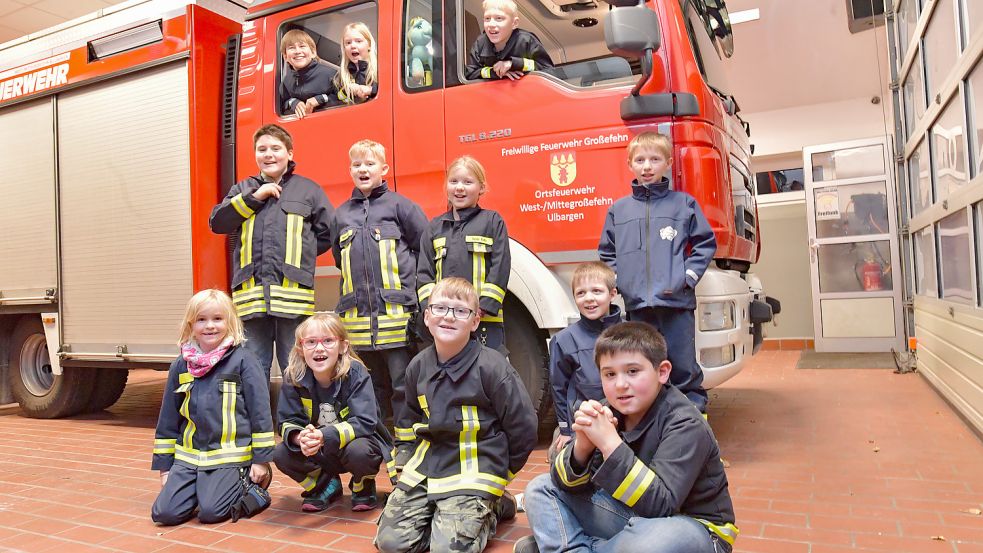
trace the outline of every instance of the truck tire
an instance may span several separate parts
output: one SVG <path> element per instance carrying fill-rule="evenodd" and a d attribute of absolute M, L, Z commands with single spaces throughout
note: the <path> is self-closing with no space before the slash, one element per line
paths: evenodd
<path fill-rule="evenodd" d="M 541 437 L 551 434 L 556 423 L 555 416 L 552 407 L 552 395 L 549 388 L 547 338 L 545 332 L 537 327 L 533 319 L 520 302 L 509 296 L 504 306 L 505 318 L 506 347 L 509 351 L 509 360 L 519 375 L 528 393 L 539 420 L 539 432 Z"/>
<path fill-rule="evenodd" d="M 78 414 L 88 403 L 93 386 L 92 369 L 64 368 L 61 375 L 53 375 L 43 327 L 39 315 L 29 315 L 19 320 L 11 338 L 9 368 L 12 393 L 26 415 L 33 418 L 57 418 Z"/>
<path fill-rule="evenodd" d="M 125 369 L 109 368 L 103 368 L 94 370 L 96 374 L 93 389 L 87 405 L 83 412 L 88 413 L 94 413 L 107 409 L 116 403 L 124 391 L 127 382 L 129 371 Z"/>

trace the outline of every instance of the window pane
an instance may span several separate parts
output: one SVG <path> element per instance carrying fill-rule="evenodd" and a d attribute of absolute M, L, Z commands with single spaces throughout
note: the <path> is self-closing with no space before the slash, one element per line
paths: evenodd
<path fill-rule="evenodd" d="M 966 184 L 968 178 L 967 161 L 965 157 L 965 143 L 963 105 L 957 93 L 956 98 L 947 106 L 932 128 L 933 152 L 937 201 L 943 200 L 960 187 Z"/>
<path fill-rule="evenodd" d="M 923 85 L 922 72 L 922 66 L 920 54 L 916 54 L 915 60 L 912 64 L 903 86 L 905 123 L 906 133 L 910 133 L 924 114 L 926 109 L 925 90 Z"/>
<path fill-rule="evenodd" d="M 956 60 L 958 52 L 958 38 L 953 9 L 953 0 L 938 0 L 924 36 L 924 44 L 927 68 L 927 88 L 930 97 L 935 97 L 939 92 L 944 79 L 948 75 Z"/>
<path fill-rule="evenodd" d="M 917 5 L 916 0 L 902 0 L 898 15 L 898 35 L 900 43 L 899 46 L 900 58 L 903 59 L 907 52 L 907 46 L 914 34 L 914 30 L 917 22 Z"/>
<path fill-rule="evenodd" d="M 957 302 L 970 304 L 974 302 L 972 290 L 972 272 L 969 227 L 967 214 L 965 210 L 961 210 L 940 220 L 938 230 L 939 234 L 942 287 L 942 297 Z"/>
<path fill-rule="evenodd" d="M 427 89 L 441 86 L 439 70 L 435 78 L 434 68 L 440 68 L 442 64 L 439 51 L 440 39 L 434 34 L 440 32 L 439 18 L 441 12 L 435 11 L 432 0 L 414 0 L 406 3 L 403 44 L 404 84 L 407 89 Z M 439 23 L 436 27 L 432 24 L 436 19 Z"/>
<path fill-rule="evenodd" d="M 814 191 L 817 237 L 822 238 L 879 234 L 889 233 L 888 210 L 885 181 L 853 185 L 816 188 Z"/>
<path fill-rule="evenodd" d="M 983 63 L 978 63 L 969 76 L 967 93 L 969 96 L 969 104 L 971 105 L 972 123 L 969 128 L 973 130 L 974 164 L 973 176 L 983 173 Z"/>
<path fill-rule="evenodd" d="M 935 248 L 930 226 L 914 234 L 914 265 L 916 294 L 934 297 L 938 297 L 936 273 Z"/>
<path fill-rule="evenodd" d="M 968 39 L 983 26 L 983 3 L 978 0 L 964 0 L 968 16 L 968 20 L 966 24 L 966 37 Z"/>
<path fill-rule="evenodd" d="M 824 181 L 880 175 L 885 174 L 883 145 L 867 146 L 812 154 L 813 176 L 813 181 Z"/>
<path fill-rule="evenodd" d="M 804 172 L 802 168 L 798 168 L 760 172 L 755 174 L 756 187 L 759 195 L 765 194 L 804 190 Z"/>
<path fill-rule="evenodd" d="M 834 292 L 856 292 L 894 289 L 891 274 L 891 254 L 889 241 L 876 241 L 844 244 L 825 244 L 819 250 L 818 262 L 819 268 L 820 291 L 824 293 Z"/>
<path fill-rule="evenodd" d="M 915 216 L 932 204 L 932 194 L 929 152 L 927 146 L 927 142 L 923 140 L 917 147 L 908 161 L 911 207 L 911 215 Z"/>
<path fill-rule="evenodd" d="M 697 12 L 693 2 L 687 2 L 685 13 L 693 47 L 695 56 L 700 66 L 706 82 L 710 85 L 726 93 L 733 91 L 728 81 L 728 74 L 726 66 L 709 34 L 705 22 Z"/>

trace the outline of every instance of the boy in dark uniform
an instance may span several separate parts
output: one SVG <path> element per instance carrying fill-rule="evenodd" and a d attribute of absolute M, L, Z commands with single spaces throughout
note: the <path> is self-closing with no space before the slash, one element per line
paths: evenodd
<path fill-rule="evenodd" d="M 336 71 L 319 60 L 315 43 L 309 34 L 299 29 L 293 29 L 285 33 L 280 43 L 280 52 L 288 66 L 280 86 L 279 97 L 282 104 L 284 113 L 292 113 L 301 119 L 332 100 L 329 95 L 333 88 L 332 84 Z"/>
<path fill-rule="evenodd" d="M 647 551 L 655 553 L 730 553 L 738 531 L 718 445 L 708 424 L 691 402 L 668 381 L 671 365 L 667 360 L 665 340 L 652 326 L 631 321 L 608 328 L 599 336 L 595 348 L 595 360 L 600 371 L 606 404 L 593 400 L 584 401 L 574 415 L 574 437 L 552 463 L 550 475 L 541 475 L 530 482 L 525 492 L 525 505 L 533 535 L 517 541 L 514 551 L 521 553 L 586 550 L 602 552 Z"/>
<path fill-rule="evenodd" d="M 379 521 L 375 545 L 381 552 L 481 552 L 496 529 L 498 521 L 515 516 L 514 500 L 504 492 L 506 486 L 525 463 L 536 442 L 537 421 L 531 402 L 517 373 L 500 353 L 480 344 L 472 334 L 479 326 L 477 293 L 470 281 L 450 276 L 435 285 L 424 318 L 435 344 L 413 358 L 406 375 L 407 410 L 416 438 L 416 451 L 407 463 Z"/>
<path fill-rule="evenodd" d="M 507 79 L 516 80 L 531 71 L 550 72 L 553 66 L 552 60 L 535 34 L 518 28 L 518 17 L 517 6 L 513 0 L 485 0 L 482 4 L 484 15 L 483 25 L 484 33 L 478 37 L 471 49 L 465 71 L 467 79 Z"/>

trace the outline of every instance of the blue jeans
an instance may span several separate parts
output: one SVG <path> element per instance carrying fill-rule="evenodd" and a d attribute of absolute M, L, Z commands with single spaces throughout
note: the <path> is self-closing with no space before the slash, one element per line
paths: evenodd
<path fill-rule="evenodd" d="M 262 315 L 243 321 L 246 339 L 244 346 L 246 350 L 254 354 L 265 372 L 268 382 L 270 377 L 275 345 L 276 358 L 281 372 L 287 368 L 290 350 L 293 348 L 295 340 L 295 330 L 307 317 L 286 318 L 267 315 Z"/>
<path fill-rule="evenodd" d="M 715 553 L 715 547 L 707 528 L 692 518 L 682 515 L 660 518 L 645 518 L 637 516 L 631 509 L 600 488 L 592 493 L 575 494 L 560 489 L 552 483 L 549 473 L 534 478 L 526 488 L 524 502 L 527 515 L 536 541 L 542 553 L 565 552 L 590 552 L 609 553 L 643 551 L 650 553 Z"/>

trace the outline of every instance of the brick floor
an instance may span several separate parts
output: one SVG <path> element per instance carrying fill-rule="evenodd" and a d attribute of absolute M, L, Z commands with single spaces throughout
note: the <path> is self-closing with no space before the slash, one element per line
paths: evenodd
<path fill-rule="evenodd" d="M 873 369 L 796 370 L 797 351 L 764 351 L 738 377 L 711 392 L 710 418 L 726 461 L 741 534 L 735 551 L 746 553 L 837 553 L 861 551 L 983 553 L 983 517 L 970 511 L 983 508 L 983 444 L 917 374 L 900 375 Z M 69 553 L 92 551 L 156 552 L 229 551 L 235 552 L 372 551 L 375 513 L 351 513 L 347 499 L 320 514 L 299 513 L 298 486 L 278 472 L 271 488 L 273 507 L 252 520 L 208 526 L 192 522 L 177 528 L 158 528 L 149 521 L 149 507 L 159 488 L 157 475 L 148 469 L 154 427 L 165 374 L 135 370 L 123 398 L 106 413 L 57 421 L 32 420 L 21 416 L 17 406 L 0 406 L 0 552 L 12 551 Z M 501 526 L 488 551 L 510 551 L 512 542 L 530 531 L 522 513 L 515 522 Z M 517 492 L 532 477 L 545 471 L 545 444 L 536 450 L 512 487 Z"/>

